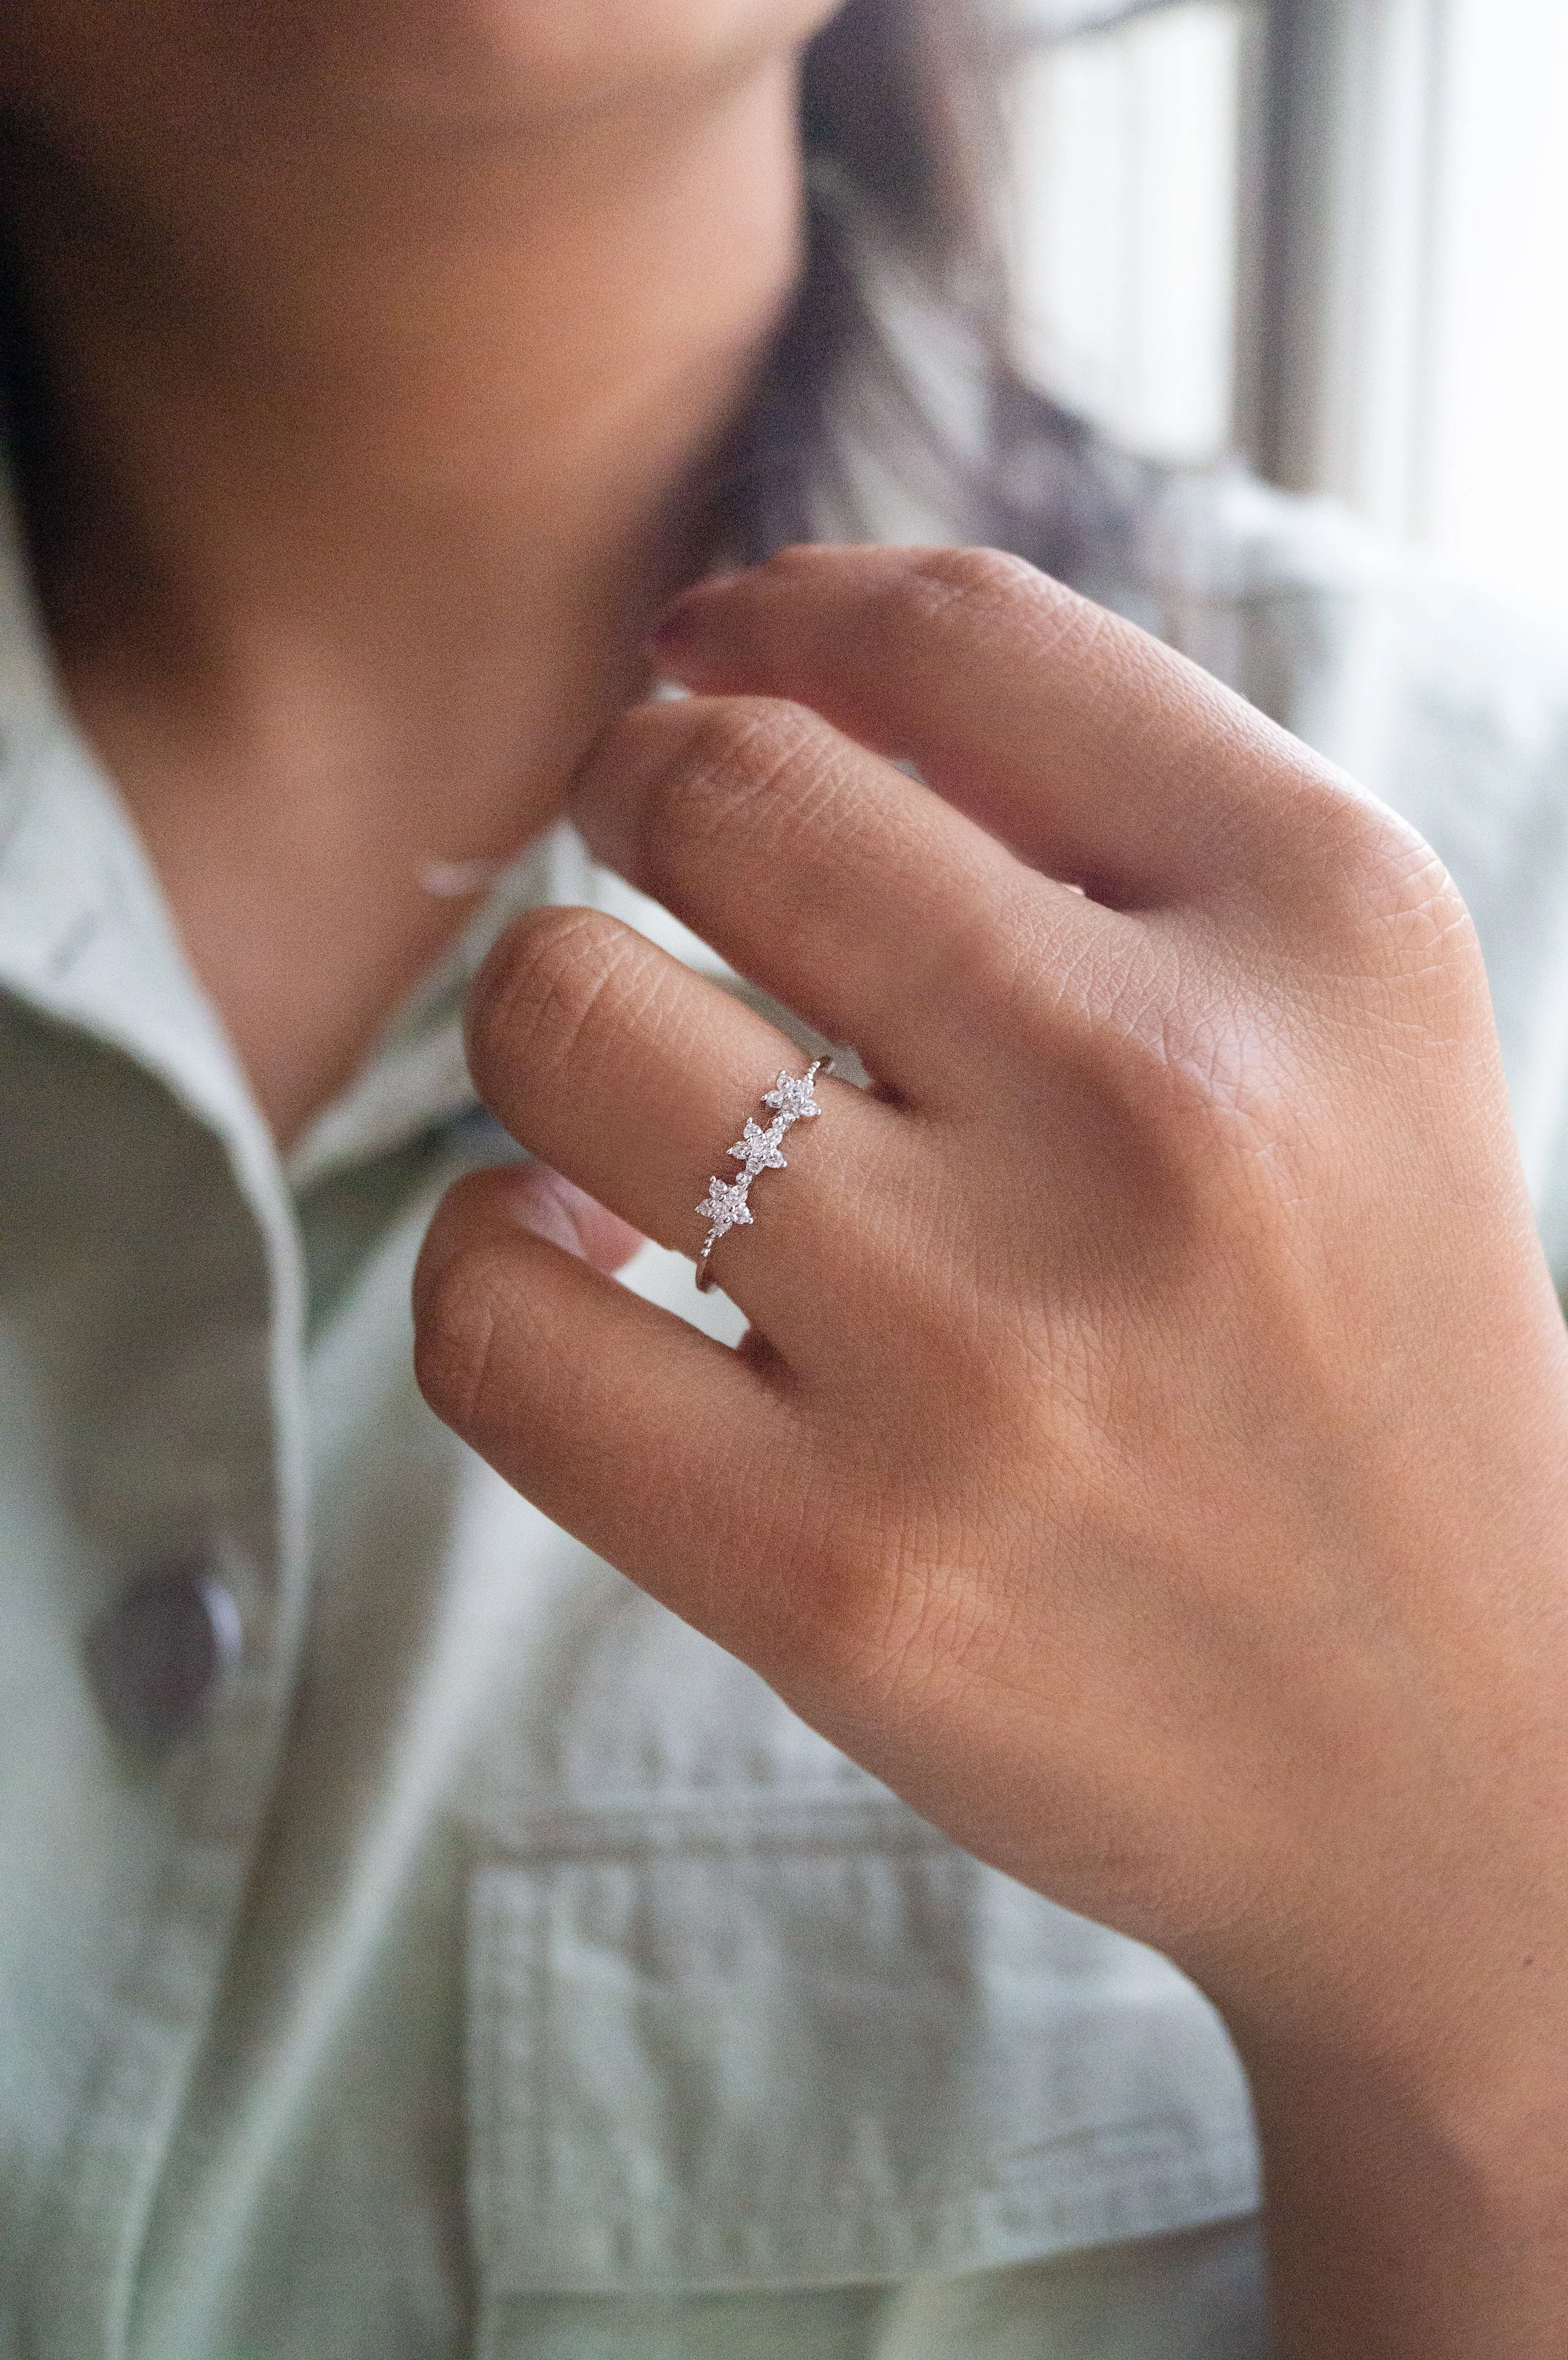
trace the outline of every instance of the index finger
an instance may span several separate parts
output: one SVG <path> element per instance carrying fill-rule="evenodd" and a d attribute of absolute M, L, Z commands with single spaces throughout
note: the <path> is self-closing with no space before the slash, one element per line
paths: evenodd
<path fill-rule="evenodd" d="M 929 783 L 1039 868 L 1126 908 L 1168 906 L 1271 868 L 1279 858 L 1282 805 L 1294 794 L 1314 819 L 1347 788 L 1329 766 L 1217 681 L 1144 631 L 1011 557 L 991 551 L 805 547 L 786 552 L 751 573 L 696 587 L 669 609 L 654 639 L 658 658 L 672 678 L 705 694 L 757 694 L 806 704 L 864 747 L 914 762 Z"/>

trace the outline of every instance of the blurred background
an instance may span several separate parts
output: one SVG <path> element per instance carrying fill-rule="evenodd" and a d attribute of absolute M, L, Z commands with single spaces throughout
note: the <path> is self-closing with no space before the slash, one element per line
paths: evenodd
<path fill-rule="evenodd" d="M 1568 608 L 1568 0 L 1011 0 L 1017 48 L 1008 96 L 1016 154 L 1011 236 L 1019 291 L 1018 356 L 1029 377 L 1088 414 L 1123 445 L 1163 460 L 1203 462 L 1231 449 L 1287 488 L 1335 495 L 1370 522 L 1457 570 Z"/>

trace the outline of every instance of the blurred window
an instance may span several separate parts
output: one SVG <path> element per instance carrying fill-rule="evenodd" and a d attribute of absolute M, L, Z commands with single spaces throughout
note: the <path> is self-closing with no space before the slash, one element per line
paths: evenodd
<path fill-rule="evenodd" d="M 1014 0 L 1018 51 L 1011 94 L 1018 168 L 1012 225 L 1019 282 L 1018 354 L 1029 372 L 1133 447 L 1160 457 L 1196 461 L 1235 445 L 1283 485 L 1337 495 L 1369 519 L 1463 568 L 1568 603 L 1563 552 L 1568 544 L 1568 0 Z"/>
<path fill-rule="evenodd" d="M 1019 49 L 1009 93 L 1014 156 L 1012 221 L 1018 358 L 1029 377 L 1094 419 L 1116 441 L 1148 455 L 1181 462 L 1211 458 L 1232 441 L 1242 72 L 1248 0 L 1178 0 L 1164 8 L 1104 13 L 1113 20 L 1096 28 L 1052 34 L 1040 11 L 1020 10 Z"/>

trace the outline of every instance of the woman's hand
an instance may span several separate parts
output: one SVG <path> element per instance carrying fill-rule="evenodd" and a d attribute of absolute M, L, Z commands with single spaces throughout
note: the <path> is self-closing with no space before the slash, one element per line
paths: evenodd
<path fill-rule="evenodd" d="M 661 637 L 662 664 L 699 694 L 628 712 L 586 764 L 579 816 L 599 853 L 831 1038 L 855 1043 L 879 1089 L 818 1082 L 824 1119 L 798 1126 L 713 1267 L 753 1328 L 733 1353 L 535 1235 L 513 1213 L 514 1175 L 465 1181 L 437 1218 L 417 1286 L 420 1381 L 437 1411 L 545 1511 L 762 1674 L 800 1712 L 973 1851 L 1063 1903 L 1165 1949 L 1224 2009 L 1253 2076 L 1269 2179 L 1277 2306 L 1286 2351 L 1452 2360 L 1568 2351 L 1568 1351 L 1519 1170 L 1480 957 L 1460 901 L 1427 847 L 1306 750 L 1160 644 L 1008 560 L 982 553 L 804 551 L 683 599 Z M 520 1140 L 641 1230 L 691 1253 L 707 1181 L 793 1051 L 761 1018 L 605 916 L 555 908 L 513 926 L 477 985 L 471 1050 L 481 1091 Z"/>

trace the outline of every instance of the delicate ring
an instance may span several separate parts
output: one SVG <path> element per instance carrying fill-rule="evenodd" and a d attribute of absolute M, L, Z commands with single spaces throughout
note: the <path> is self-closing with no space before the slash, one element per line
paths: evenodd
<path fill-rule="evenodd" d="M 708 1196 L 694 1209 L 712 1225 L 697 1262 L 696 1287 L 706 1292 L 713 1284 L 709 1263 L 713 1246 L 731 1228 L 751 1225 L 754 1218 L 747 1203 L 752 1182 L 765 1170 L 788 1168 L 780 1144 L 787 1131 L 799 1120 L 813 1118 L 822 1111 L 811 1094 L 818 1073 L 832 1074 L 835 1061 L 831 1057 L 815 1061 L 802 1078 L 780 1070 L 775 1087 L 764 1095 L 762 1104 L 776 1110 L 766 1130 L 748 1116 L 742 1139 L 726 1152 L 745 1167 L 739 1178 L 732 1182 L 711 1176 Z"/>

